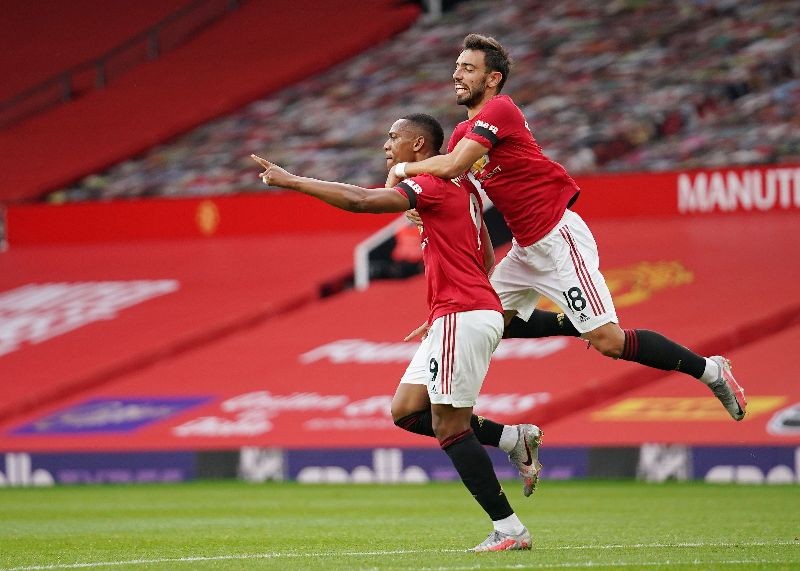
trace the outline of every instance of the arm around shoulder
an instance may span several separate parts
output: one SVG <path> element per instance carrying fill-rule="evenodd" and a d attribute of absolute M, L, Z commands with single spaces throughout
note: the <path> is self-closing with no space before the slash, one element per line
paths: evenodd
<path fill-rule="evenodd" d="M 405 164 L 405 172 L 408 177 L 426 173 L 443 178 L 454 178 L 465 172 L 488 151 L 488 148 L 475 141 L 463 137 L 448 154 L 432 156 L 422 161 Z"/>

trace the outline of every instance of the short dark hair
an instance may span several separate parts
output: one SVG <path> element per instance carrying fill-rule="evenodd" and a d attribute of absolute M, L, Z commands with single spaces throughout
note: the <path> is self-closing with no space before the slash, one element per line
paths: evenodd
<path fill-rule="evenodd" d="M 508 52 L 495 38 L 474 33 L 470 33 L 463 39 L 462 50 L 469 50 L 482 51 L 484 55 L 486 67 L 491 72 L 500 72 L 502 77 L 497 87 L 497 93 L 501 91 L 509 75 L 513 62 Z"/>
<path fill-rule="evenodd" d="M 422 113 L 413 113 L 400 118 L 410 122 L 420 127 L 423 132 L 426 141 L 430 142 L 434 152 L 439 153 L 444 141 L 444 133 L 441 124 L 432 116 Z"/>

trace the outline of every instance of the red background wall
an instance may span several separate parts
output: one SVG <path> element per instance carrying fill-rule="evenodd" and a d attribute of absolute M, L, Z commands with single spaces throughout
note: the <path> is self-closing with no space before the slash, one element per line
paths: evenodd
<path fill-rule="evenodd" d="M 265 235 L 322 231 L 374 231 L 393 220 L 396 215 L 355 216 L 328 206 L 320 201 L 292 192 L 258 193 L 212 198 L 166 199 L 76 203 L 63 205 L 13 205 L 8 207 L 8 240 L 11 246 L 28 244 L 73 243 L 195 237 Z M 704 213 L 682 213 L 679 208 L 679 176 L 686 174 L 693 179 L 700 175 L 710 178 L 715 175 L 727 180 L 728 174 L 741 178 L 744 171 L 766 175 L 773 167 L 740 167 L 721 171 L 703 170 L 686 173 L 673 172 L 595 175 L 576 178 L 583 191 L 574 209 L 587 219 L 620 218 L 635 216 L 669 217 L 719 214 L 723 211 L 716 204 Z M 800 168 L 785 165 L 780 168 L 792 169 L 795 175 L 789 189 L 794 201 L 786 209 L 778 201 L 770 210 L 800 213 Z M 728 212 L 743 212 L 747 209 L 739 205 Z"/>

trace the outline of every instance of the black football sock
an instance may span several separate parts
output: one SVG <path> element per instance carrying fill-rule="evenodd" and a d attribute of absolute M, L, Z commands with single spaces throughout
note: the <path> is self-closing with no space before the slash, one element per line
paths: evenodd
<path fill-rule="evenodd" d="M 514 513 L 498 481 L 488 454 L 479 442 L 472 430 L 468 430 L 441 441 L 440 446 L 450 458 L 465 486 L 493 521 L 501 520 L 510 516 Z"/>
<path fill-rule="evenodd" d="M 479 442 L 483 445 L 488 445 L 494 447 L 499 447 L 500 441 L 505 425 L 493 421 L 482 416 L 478 416 L 473 414 L 470 423 L 473 431 Z"/>
<path fill-rule="evenodd" d="M 473 414 L 471 418 L 471 426 L 479 442 L 484 445 L 498 447 L 504 426 L 493 421 Z M 432 418 L 430 408 L 410 414 L 395 421 L 394 424 L 403 429 L 416 434 L 433 437 Z"/>
<path fill-rule="evenodd" d="M 559 313 L 542 310 L 535 310 L 527 322 L 518 317 L 514 317 L 505 329 L 503 338 L 538 338 L 554 336 L 567 336 L 580 337 L 580 333 L 574 326 L 564 313 Z"/>
<path fill-rule="evenodd" d="M 706 364 L 705 358 L 696 354 L 687 348 L 671 340 L 656 332 L 639 329 L 624 329 L 625 338 L 623 352 L 620 358 L 624 360 L 633 361 L 651 367 L 668 371 L 679 371 L 700 379 L 704 372 Z"/>

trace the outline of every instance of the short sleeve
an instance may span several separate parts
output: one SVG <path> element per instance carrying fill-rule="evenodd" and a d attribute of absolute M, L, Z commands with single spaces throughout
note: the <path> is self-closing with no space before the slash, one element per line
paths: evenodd
<path fill-rule="evenodd" d="M 466 133 L 465 137 L 491 149 L 503 139 L 520 128 L 520 122 L 524 123 L 524 119 L 516 106 L 508 98 L 494 98 L 487 103 L 475 119 L 472 129 Z"/>
<path fill-rule="evenodd" d="M 405 194 L 409 198 L 410 207 L 424 210 L 436 206 L 442 199 L 442 185 L 437 182 L 439 179 L 430 175 L 425 174 L 406 179 L 393 188 Z"/>
<path fill-rule="evenodd" d="M 404 181 L 401 181 L 397 186 L 393 187 L 394 189 L 407 197 L 409 201 L 410 207 L 408 208 L 412 209 L 416 208 L 417 196 L 412 187 Z"/>

